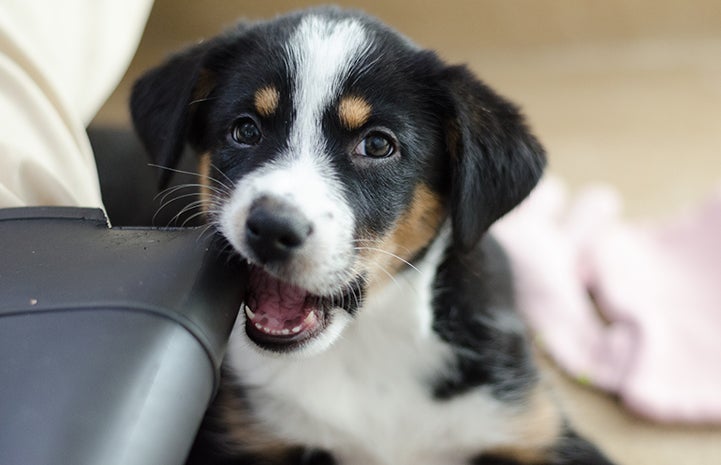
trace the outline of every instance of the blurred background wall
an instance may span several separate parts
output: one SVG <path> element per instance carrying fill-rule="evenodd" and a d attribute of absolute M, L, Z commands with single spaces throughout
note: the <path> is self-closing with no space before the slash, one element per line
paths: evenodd
<path fill-rule="evenodd" d="M 662 217 L 698 201 L 721 177 L 721 0 L 455 0 L 435 1 L 369 0 L 336 2 L 342 5 L 360 8 L 383 19 L 424 47 L 434 49 L 451 62 L 468 63 L 483 79 L 521 105 L 550 154 L 552 170 L 575 188 L 591 182 L 610 182 L 622 191 L 629 215 Z M 142 43 L 124 81 L 98 116 L 96 122 L 128 124 L 126 104 L 130 84 L 143 70 L 160 62 L 168 53 L 188 43 L 215 34 L 240 18 L 255 19 L 270 17 L 300 7 L 320 3 L 311 1 L 177 0 L 156 0 Z"/>

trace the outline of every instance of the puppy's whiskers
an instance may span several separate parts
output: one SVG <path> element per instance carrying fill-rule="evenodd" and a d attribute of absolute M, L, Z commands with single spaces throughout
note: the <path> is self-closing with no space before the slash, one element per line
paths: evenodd
<path fill-rule="evenodd" d="M 215 100 L 219 97 L 208 97 L 206 98 L 202 98 L 193 100 L 189 102 L 188 106 L 192 106 L 197 104 L 206 102 L 214 100 Z"/>
<path fill-rule="evenodd" d="M 391 280 L 396 287 L 400 287 L 400 285 L 393 273 L 389 271 L 380 263 L 376 260 L 372 260 L 367 258 L 361 258 L 357 261 L 368 269 L 368 265 L 372 265 L 379 269 Z M 363 277 L 365 284 L 370 284 L 370 279 L 366 277 Z"/>
<path fill-rule="evenodd" d="M 175 204 L 185 198 L 192 197 L 194 198 L 198 196 L 198 192 L 193 192 L 179 195 L 175 197 L 168 199 L 167 198 L 174 193 L 179 191 L 189 186 L 178 186 L 179 188 L 165 194 L 161 199 L 161 205 L 157 209 L 154 214 L 152 218 L 152 224 L 156 225 L 157 220 L 160 213 L 168 207 L 173 204 Z M 172 222 L 178 218 L 187 207 L 186 205 L 180 212 L 173 216 L 168 222 L 165 226 L 169 226 Z M 198 201 L 190 202 L 190 205 L 194 204 Z"/>
<path fill-rule="evenodd" d="M 190 175 L 191 176 L 196 176 L 202 179 L 204 178 L 217 184 L 221 188 L 217 188 L 209 184 L 196 184 L 197 187 L 202 187 L 207 188 L 221 194 L 229 195 L 232 193 L 233 187 L 218 179 L 212 176 L 200 173 L 196 171 L 186 171 L 155 164 L 148 164 L 148 166 L 169 171 L 174 173 Z M 220 172 L 221 172 L 232 185 L 232 182 L 222 171 L 218 170 Z"/>
<path fill-rule="evenodd" d="M 209 166 L 210 166 L 210 168 L 218 172 L 219 173 L 228 181 L 229 185 L 227 185 L 219 181 L 215 181 L 217 182 L 230 191 L 231 187 L 234 183 L 234 181 L 229 178 L 225 173 L 214 164 L 211 162 Z M 210 178 L 213 179 L 215 178 Z"/>
<path fill-rule="evenodd" d="M 210 235 L 215 234 L 216 230 L 214 223 L 210 222 L 208 222 L 199 235 L 197 240 L 198 242 L 202 240 L 205 236 L 205 235 L 209 233 L 212 234 Z"/>
<path fill-rule="evenodd" d="M 176 173 L 197 177 L 210 181 L 205 183 L 186 183 L 164 189 L 156 195 L 155 199 L 160 198 L 160 206 L 152 217 L 152 224 L 156 223 L 158 215 L 168 206 L 181 200 L 191 197 L 200 197 L 200 199 L 186 205 L 168 221 L 167 226 L 178 222 L 183 214 L 187 214 L 198 207 L 202 210 L 191 215 L 183 221 L 182 227 L 186 226 L 189 222 L 205 214 L 210 218 L 218 212 L 220 206 L 217 198 L 228 197 L 232 194 L 232 180 L 215 166 L 210 166 L 223 175 L 227 181 L 202 173 L 177 169 L 155 164 L 149 164 L 149 166 Z M 168 197 L 187 189 L 192 189 L 192 192 L 176 196 L 171 199 Z M 210 194 L 206 198 L 200 194 L 203 189 Z"/>
<path fill-rule="evenodd" d="M 205 200 L 201 199 L 192 202 L 185 206 L 177 213 L 171 219 L 168 223 L 168 225 L 177 223 L 182 215 L 187 214 L 196 209 L 201 208 L 200 212 L 197 213 L 190 216 L 190 218 L 185 220 L 181 226 L 184 227 L 191 218 L 197 217 L 198 213 L 202 215 L 206 212 L 202 207 L 204 206 Z"/>
<path fill-rule="evenodd" d="M 420 271 L 417 267 L 407 260 L 393 253 L 378 247 L 364 247 L 354 246 L 354 249 L 358 251 L 372 251 L 384 254 L 394 259 L 399 261 L 416 272 L 420 273 Z"/>
<path fill-rule="evenodd" d="M 382 248 L 388 252 L 390 252 L 382 246 L 388 245 L 388 241 L 384 239 L 359 238 L 351 241 L 353 244 L 366 245 L 378 245 Z M 403 253 L 409 256 L 412 255 L 411 250 L 402 244 L 396 243 L 395 246 L 399 253 Z"/>
<path fill-rule="evenodd" d="M 181 225 L 181 227 L 184 227 L 190 222 L 196 218 L 206 215 L 206 211 L 207 210 L 203 209 L 202 210 L 195 213 L 189 216 L 185 219 Z M 197 208 L 201 206 L 196 206 L 192 208 Z M 193 209 L 189 209 L 188 212 L 191 210 Z"/>

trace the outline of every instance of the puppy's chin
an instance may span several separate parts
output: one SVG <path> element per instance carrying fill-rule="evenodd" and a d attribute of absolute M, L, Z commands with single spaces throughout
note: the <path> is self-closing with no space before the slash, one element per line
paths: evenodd
<path fill-rule="evenodd" d="M 361 298 L 360 278 L 351 282 L 338 291 L 325 296 L 313 294 L 299 286 L 286 282 L 272 275 L 260 266 L 251 265 L 244 308 L 245 332 L 249 340 L 261 350 L 277 354 L 311 355 L 324 351 L 338 338 L 343 329 L 351 319 L 351 314 L 356 310 Z"/>

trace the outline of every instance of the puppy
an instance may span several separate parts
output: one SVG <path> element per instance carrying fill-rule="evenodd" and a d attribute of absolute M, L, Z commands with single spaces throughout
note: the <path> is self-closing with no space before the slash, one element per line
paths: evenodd
<path fill-rule="evenodd" d="M 611 463 L 570 428 L 538 374 L 527 335 L 514 304 L 512 278 L 502 250 L 486 232 L 490 225 L 524 199 L 540 178 L 545 161 L 543 148 L 528 130 L 517 108 L 477 79 L 465 66 L 450 66 L 377 21 L 357 12 L 322 7 L 263 22 L 239 25 L 220 36 L 189 48 L 143 76 L 134 87 L 130 106 L 136 130 L 156 164 L 173 168 L 187 142 L 199 153 L 203 198 L 209 223 L 250 266 L 245 305 L 234 329 L 227 356 L 225 383 L 205 424 L 218 451 L 244 458 L 249 463 L 334 463 L 346 465 L 553 464 L 601 465 Z M 198 462 L 211 463 L 210 454 Z"/>

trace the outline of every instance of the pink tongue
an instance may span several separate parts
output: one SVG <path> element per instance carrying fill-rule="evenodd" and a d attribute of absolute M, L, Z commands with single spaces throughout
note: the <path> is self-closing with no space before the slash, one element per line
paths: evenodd
<path fill-rule="evenodd" d="M 310 312 L 312 308 L 306 305 L 307 292 L 303 289 L 283 282 L 263 271 L 254 267 L 251 271 L 249 280 L 250 290 L 247 303 L 254 315 L 252 321 L 272 330 L 290 329 L 299 326 Z"/>

